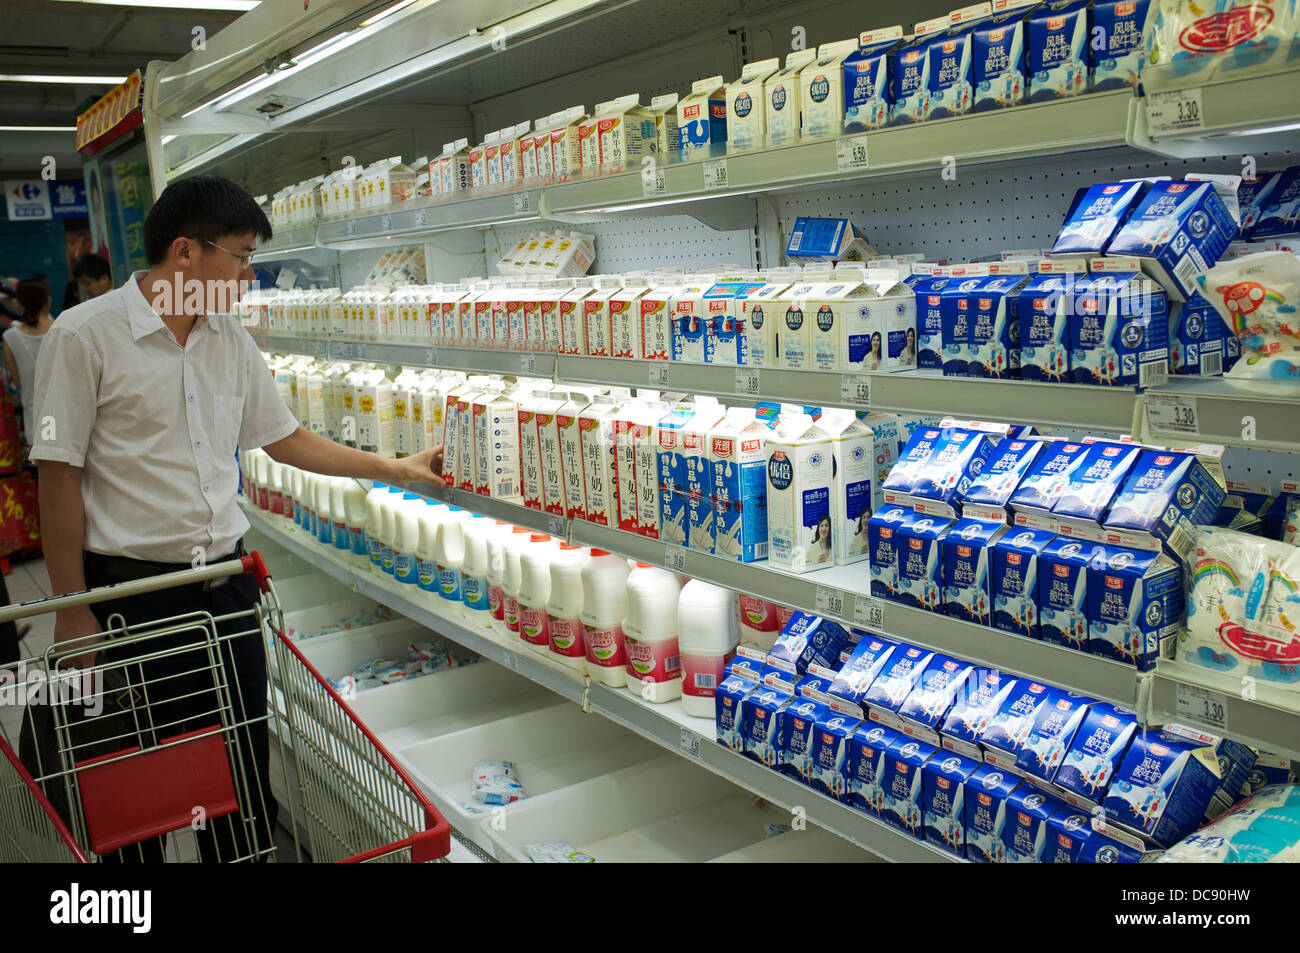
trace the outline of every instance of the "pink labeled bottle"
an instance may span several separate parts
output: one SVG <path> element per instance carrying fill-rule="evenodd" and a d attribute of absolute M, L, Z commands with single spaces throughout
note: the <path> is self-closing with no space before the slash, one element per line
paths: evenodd
<path fill-rule="evenodd" d="M 776 604 L 760 597 L 741 593 L 738 597 L 739 602 L 740 628 L 742 640 L 766 651 L 771 649 L 781 629 Z"/>
<path fill-rule="evenodd" d="M 561 542 L 550 563 L 551 582 L 549 598 L 547 604 L 549 651 L 552 658 L 584 675 L 587 670 L 585 630 L 581 617 L 584 604 L 583 569 L 590 559 L 588 552 L 584 547 Z"/>
<path fill-rule="evenodd" d="M 519 636 L 519 594 L 521 582 L 521 558 L 523 550 L 528 546 L 532 531 L 523 527 L 513 527 L 511 534 L 506 539 L 503 545 L 502 591 L 503 619 L 507 635 Z"/>
<path fill-rule="evenodd" d="M 512 534 L 513 526 L 505 521 L 498 521 L 487 538 L 488 560 L 486 577 L 488 593 L 488 621 L 494 631 L 504 635 L 508 632 L 504 620 L 504 587 L 505 544 Z"/>
<path fill-rule="evenodd" d="M 724 668 L 734 655 L 740 638 L 736 596 L 733 591 L 698 579 L 691 579 L 681 590 L 678 602 L 677 623 L 682 675 L 681 687 L 683 708 L 688 715 L 712 719 L 715 715 L 715 688 L 721 682 Z"/>
<path fill-rule="evenodd" d="M 639 693 L 644 700 L 659 703 L 675 700 L 682 695 L 682 674 L 678 638 L 678 604 L 681 588 L 678 577 L 672 573 L 646 563 L 638 562 L 627 578 L 627 613 L 622 624 L 627 658 L 626 671 L 627 688 Z"/>
<path fill-rule="evenodd" d="M 521 550 L 520 561 L 520 582 L 518 592 L 518 628 L 520 639 L 527 647 L 540 654 L 549 653 L 549 621 L 547 607 L 550 596 L 551 577 L 550 568 L 551 562 L 559 548 L 549 535 L 535 532 L 529 538 L 528 545 Z"/>
<path fill-rule="evenodd" d="M 592 679 L 613 687 L 623 687 L 627 684 L 626 657 L 622 623 L 627 613 L 627 579 L 630 568 L 626 560 L 601 549 L 592 549 L 589 558 L 581 570 L 583 597 L 581 616 L 588 674 Z"/>

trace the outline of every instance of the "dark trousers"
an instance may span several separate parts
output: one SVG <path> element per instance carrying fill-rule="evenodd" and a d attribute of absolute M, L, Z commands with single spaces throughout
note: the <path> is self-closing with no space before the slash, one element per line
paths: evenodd
<path fill-rule="evenodd" d="M 21 654 L 16 623 L 12 622 L 0 623 L 0 665 L 10 664 L 19 661 Z M 0 604 L 9 605 L 10 601 L 3 575 L 0 575 Z"/>
<path fill-rule="evenodd" d="M 203 862 L 232 861 L 269 848 L 278 808 L 269 784 L 269 752 L 266 716 L 267 680 L 265 652 L 254 618 L 244 617 L 217 625 L 222 636 L 251 629 L 253 633 L 223 640 L 221 647 L 234 724 L 253 718 L 254 722 L 236 732 L 248 794 L 236 777 L 236 797 L 242 810 L 236 815 L 209 819 L 195 834 Z M 163 648 L 205 644 L 202 635 L 192 630 L 106 650 L 108 661 L 125 665 L 132 682 L 148 685 L 150 722 L 158 728 L 158 737 L 141 739 L 146 744 L 217 723 L 218 700 L 206 650 L 194 648 L 129 666 L 131 659 Z M 214 617 L 250 609 L 259 600 L 256 582 L 250 575 L 238 575 L 215 588 L 205 589 L 203 583 L 102 602 L 91 607 L 102 626 L 109 628 L 111 615 L 120 615 L 128 627 L 195 612 L 208 612 Z M 88 553 L 85 566 L 87 586 L 93 588 L 157 573 L 155 567 L 129 565 L 126 560 L 103 561 Z M 104 857 L 105 862 L 162 862 L 165 838 L 155 838 Z M 238 818 L 253 819 L 251 830 Z M 123 791 L 123 797 L 134 797 L 138 792 Z"/>

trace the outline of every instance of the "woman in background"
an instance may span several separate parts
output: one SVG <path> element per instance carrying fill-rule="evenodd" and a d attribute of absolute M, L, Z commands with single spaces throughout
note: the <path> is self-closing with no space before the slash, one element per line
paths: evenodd
<path fill-rule="evenodd" d="M 53 323 L 50 315 L 51 297 L 48 282 L 37 276 L 30 276 L 19 281 L 15 290 L 15 299 L 22 309 L 20 320 L 3 333 L 3 349 L 10 386 L 19 393 L 23 414 L 24 444 L 31 446 L 34 424 L 34 402 L 35 370 L 38 352 L 45 335 Z"/>

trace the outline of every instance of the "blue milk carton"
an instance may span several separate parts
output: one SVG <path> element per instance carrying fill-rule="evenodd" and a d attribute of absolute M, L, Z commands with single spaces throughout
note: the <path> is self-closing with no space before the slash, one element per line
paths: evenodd
<path fill-rule="evenodd" d="M 1051 249 L 1053 256 L 1072 255 L 1098 255 L 1104 253 L 1135 209 L 1150 185 L 1146 180 L 1134 179 L 1120 182 L 1093 184 L 1077 193 L 1060 231 Z"/>
<path fill-rule="evenodd" d="M 1067 805 L 1058 799 L 1026 784 L 1008 796 L 1006 806 L 1006 823 L 1004 827 L 1002 841 L 1004 863 L 1041 863 L 1048 846 L 1049 818 Z"/>
<path fill-rule="evenodd" d="M 781 771 L 804 784 L 811 784 L 812 770 L 811 759 L 817 720 L 828 715 L 830 711 L 829 706 L 804 692 L 796 695 L 795 699 L 781 712 L 780 735 L 784 753 L 781 764 Z"/>
<path fill-rule="evenodd" d="M 984 2 L 949 12 L 947 27 L 930 46 L 928 52 L 930 59 L 927 94 L 924 110 L 924 119 L 938 119 L 961 115 L 969 110 L 972 99 L 972 32 L 976 21 L 988 17 L 991 12 L 990 3 Z"/>
<path fill-rule="evenodd" d="M 866 694 L 889 660 L 892 654 L 898 647 L 898 643 L 877 636 L 865 635 L 852 649 L 848 657 L 840 666 L 833 681 L 827 690 L 828 694 L 847 700 L 856 705 L 861 705 Z"/>
<path fill-rule="evenodd" d="M 1146 45 L 1145 37 L 1150 28 L 1155 5 L 1151 0 L 1093 0 L 1093 41 L 1089 46 L 1093 75 L 1093 91 L 1136 86 L 1145 62 Z"/>
<path fill-rule="evenodd" d="M 1123 545 L 1137 545 L 1145 548 L 1163 545 L 1170 554 L 1179 559 L 1184 558 L 1191 546 L 1196 526 L 1212 523 L 1227 493 L 1221 462 L 1223 447 L 1205 446 L 1194 450 L 1145 450 L 1139 455 L 1103 524 L 1106 529 L 1121 532 Z"/>
<path fill-rule="evenodd" d="M 1051 782 L 1064 759 L 1065 754 L 1086 714 L 1092 699 L 1069 693 L 1062 693 L 1050 704 L 1042 706 L 1037 713 L 1025 745 L 1017 754 L 1017 771 L 1032 782 Z"/>
<path fill-rule="evenodd" d="M 1009 796 L 1021 785 L 1019 777 L 989 765 L 981 765 L 966 780 L 964 795 L 966 858 L 972 862 L 989 863 L 1002 863 L 1006 857 L 1002 837 L 1005 829 Z"/>
<path fill-rule="evenodd" d="M 1078 863 L 1141 863 L 1153 858 L 1159 852 L 1147 850 L 1112 838 L 1096 830 L 1092 830 L 1082 846 L 1077 859 Z"/>
<path fill-rule="evenodd" d="M 1036 0 L 993 0 L 991 17 L 974 24 L 971 41 L 971 78 L 973 93 L 971 113 L 1017 105 L 1023 102 L 1027 89 L 1026 66 L 1026 19 L 1029 7 L 1035 6 Z"/>
<path fill-rule="evenodd" d="M 901 736 L 886 750 L 885 767 L 880 779 L 882 796 L 881 819 L 902 831 L 918 838 L 923 836 L 923 814 L 922 805 L 924 764 L 939 751 L 936 747 Z"/>
<path fill-rule="evenodd" d="M 1254 231 L 1273 192 L 1282 179 L 1284 173 L 1279 171 L 1260 172 L 1254 177 L 1243 177 L 1237 192 L 1240 215 L 1240 231 L 1239 240 L 1245 242 L 1253 239 Z M 1234 251 L 1230 248 L 1225 254 L 1225 258 Z"/>
<path fill-rule="evenodd" d="M 936 654 L 931 658 L 919 680 L 897 711 L 901 730 L 909 736 L 937 746 L 941 743 L 939 728 L 965 688 L 967 682 L 976 671 L 973 663 Z"/>
<path fill-rule="evenodd" d="M 929 275 L 912 275 L 916 280 L 912 285 L 916 300 L 916 333 L 917 367 L 921 369 L 941 369 L 943 365 L 942 354 L 942 294 L 951 279 L 947 276 L 945 266 L 930 266 L 936 272 Z"/>
<path fill-rule="evenodd" d="M 1139 445 L 1126 442 L 1095 441 L 1091 443 L 1078 466 L 1071 471 L 1070 480 L 1053 506 L 1052 513 L 1064 535 L 1077 535 L 1081 530 L 1090 532 L 1099 539 L 1100 525 L 1105 518 L 1113 501 L 1119 496 L 1124 482 L 1142 450 Z"/>
<path fill-rule="evenodd" d="M 941 296 L 941 357 L 944 376 L 970 377 L 969 365 L 972 357 L 971 346 L 971 331 L 975 310 L 975 296 L 989 279 L 987 263 L 948 267 L 952 280 L 945 286 Z"/>
<path fill-rule="evenodd" d="M 739 753 L 745 752 L 745 739 L 743 731 L 744 701 L 759 685 L 760 673 L 766 665 L 765 654 L 757 651 L 748 646 L 742 645 L 737 648 L 736 656 L 727 666 L 722 680 L 715 691 L 715 707 L 716 735 L 719 743 Z"/>
<path fill-rule="evenodd" d="M 1227 359 L 1229 331 L 1217 311 L 1200 293 L 1192 293 L 1184 302 L 1171 305 L 1170 354 L 1170 371 L 1177 375 L 1206 377 L 1220 376 L 1236 362 Z"/>
<path fill-rule="evenodd" d="M 1040 452 L 1052 445 L 1044 440 L 1008 437 L 998 441 L 991 449 L 989 457 L 978 474 L 973 477 L 961 497 L 963 517 L 991 522 L 1007 523 L 1009 516 L 1010 500 L 1031 469 Z"/>
<path fill-rule="evenodd" d="M 1004 261 L 989 264 L 990 277 L 973 297 L 975 309 L 971 322 L 967 359 L 967 376 L 1000 379 L 1019 379 L 1021 375 L 1021 329 L 1019 315 L 1019 291 L 1028 281 L 1028 263 L 1024 261 Z"/>
<path fill-rule="evenodd" d="M 1028 739 L 1039 710 L 1046 705 L 1054 705 L 1057 697 L 1064 694 L 1064 690 L 1029 681 L 1019 681 L 1013 691 L 1006 695 L 1000 708 L 989 720 L 980 740 L 985 762 L 1015 772 L 1019 753 Z"/>
<path fill-rule="evenodd" d="M 1088 567 L 1087 604 L 1089 639 L 1088 650 L 1093 654 L 1133 664 L 1141 671 L 1153 670 L 1158 659 L 1172 654 L 1175 639 L 1183 627 L 1182 568 L 1159 551 L 1130 549 L 1107 545 Z"/>
<path fill-rule="evenodd" d="M 809 756 L 809 784 L 813 789 L 845 803 L 849 802 L 848 782 L 846 769 L 849 761 L 850 739 L 863 722 L 861 709 L 843 700 L 815 693 L 815 697 L 829 709 L 814 722 L 813 741 Z"/>
<path fill-rule="evenodd" d="M 1090 33 L 1089 14 L 1090 0 L 1052 0 L 1031 11 L 1027 21 L 1027 71 L 1029 78 L 1029 102 L 1049 101 L 1086 92 L 1088 87 L 1088 55 L 1084 49 Z"/>
<path fill-rule="evenodd" d="M 1038 263 L 1037 272 L 1019 291 L 1020 370 L 1022 380 L 1063 382 L 1070 379 L 1069 319 L 1075 297 L 1074 283 L 1086 274 L 1086 263 L 1081 259 L 1049 259 Z"/>
<path fill-rule="evenodd" d="M 1091 811 L 1103 802 L 1112 779 L 1120 766 L 1130 742 L 1138 727 L 1137 713 L 1132 709 L 1103 702 L 1094 702 L 1077 731 L 1053 780 L 1069 803 L 1085 811 Z"/>
<path fill-rule="evenodd" d="M 1134 832 L 1162 847 L 1168 847 L 1198 827 L 1220 781 L 1220 770 L 1214 747 L 1165 731 L 1136 733 L 1103 804 L 1108 819 L 1116 825 Z"/>
<path fill-rule="evenodd" d="M 1082 850 L 1092 835 L 1090 816 L 1067 804 L 1055 811 L 1048 819 L 1047 841 L 1039 859 L 1043 863 L 1078 863 L 1081 859 Z"/>
<path fill-rule="evenodd" d="M 861 33 L 859 37 L 859 48 L 844 59 L 842 67 L 844 90 L 844 133 L 861 132 L 883 127 L 888 121 L 892 97 L 889 68 L 891 54 L 898 46 L 904 34 L 900 25 Z"/>
<path fill-rule="evenodd" d="M 943 612 L 951 617 L 988 626 L 992 602 L 989 585 L 989 561 L 990 547 L 1007 529 L 1005 524 L 964 518 L 951 525 L 941 542 Z"/>
<path fill-rule="evenodd" d="M 679 160 L 683 162 L 725 156 L 727 143 L 727 113 L 726 86 L 721 75 L 694 81 L 690 94 L 682 99 L 677 106 Z"/>
<path fill-rule="evenodd" d="M 960 515 L 958 509 L 960 499 L 969 488 L 973 479 L 981 473 L 999 439 L 1008 435 L 1011 428 L 1004 425 L 986 425 L 970 422 L 960 425 L 946 418 L 939 437 L 930 455 L 915 472 L 909 496 L 917 511 L 953 517 Z M 884 497 L 886 503 L 907 502 L 894 498 L 887 492 Z M 928 429 L 917 433 L 930 433 Z"/>
<path fill-rule="evenodd" d="M 833 671 L 839 667 L 839 654 L 850 641 L 848 632 L 836 622 L 803 612 L 795 612 L 788 621 L 768 654 L 769 662 L 787 667 L 791 667 L 800 675 L 804 674 L 812 664 L 818 664 Z"/>
<path fill-rule="evenodd" d="M 862 812 L 879 818 L 883 807 L 883 793 L 881 784 L 888 748 L 903 736 L 891 728 L 870 722 L 862 722 L 849 740 L 849 753 L 846 765 L 848 803 L 854 808 Z"/>
<path fill-rule="evenodd" d="M 1170 295 L 1180 300 L 1199 289 L 1195 278 L 1211 268 L 1238 234 L 1237 223 L 1220 194 L 1231 190 L 1225 184 L 1214 181 L 1161 181 L 1153 184 L 1108 248 L 1108 254 L 1140 258 L 1143 271 L 1159 282 Z"/>
<path fill-rule="evenodd" d="M 920 680 L 935 652 L 900 642 L 891 654 L 886 664 L 863 696 L 862 705 L 867 711 L 871 720 L 885 724 L 900 731 L 904 730 L 903 723 L 896 713 Z"/>
<path fill-rule="evenodd" d="M 898 579 L 897 602 L 934 612 L 942 612 L 943 570 L 940 541 L 945 535 L 952 521 L 944 518 L 917 515 L 915 519 L 909 520 L 897 529 Z"/>
<path fill-rule="evenodd" d="M 712 469 L 712 493 L 716 510 L 716 531 L 714 551 L 716 555 L 746 563 L 766 558 L 768 549 L 767 528 L 767 481 L 765 436 L 768 431 L 765 425 L 756 419 L 752 409 L 731 408 L 726 418 L 709 432 L 709 453 Z"/>
<path fill-rule="evenodd" d="M 784 758 L 784 748 L 780 732 L 782 713 L 795 699 L 795 674 L 773 666 L 766 666 L 760 673 L 760 680 L 744 700 L 742 712 L 742 734 L 743 754 L 773 770 L 781 770 Z"/>
<path fill-rule="evenodd" d="M 898 506 L 888 506 L 873 513 L 868 521 L 868 540 L 870 563 L 870 592 L 872 596 L 895 601 L 899 599 L 898 551 L 899 533 L 904 525 L 918 517 L 911 509 Z"/>
<path fill-rule="evenodd" d="M 1009 501 L 1019 526 L 1024 519 L 1030 521 L 1025 525 L 1035 525 L 1039 528 L 1052 529 L 1056 526 L 1050 513 L 1071 481 L 1075 472 L 1085 461 L 1091 445 L 1083 442 L 1075 443 L 1064 440 L 1053 440 L 1042 450 Z"/>
<path fill-rule="evenodd" d="M 929 87 L 930 47 L 947 26 L 947 16 L 942 16 L 915 24 L 913 36 L 892 51 L 889 69 L 893 95 L 890 110 L 889 126 L 923 121 Z"/>
<path fill-rule="evenodd" d="M 923 833 L 927 841 L 960 857 L 964 857 L 966 852 L 965 823 L 966 819 L 965 796 L 969 779 L 981 766 L 979 762 L 957 755 L 937 753 L 923 767 Z"/>
<path fill-rule="evenodd" d="M 1300 229 L 1300 166 L 1291 166 L 1280 174 L 1274 186 L 1265 199 L 1257 201 L 1261 208 L 1251 234 L 1252 239 L 1256 240 L 1294 234 Z"/>
<path fill-rule="evenodd" d="M 1039 638 L 1049 643 L 1087 652 L 1089 644 L 1089 630 L 1087 610 L 1088 565 L 1102 548 L 1100 544 L 1058 536 L 1043 547 L 1037 558 Z"/>
<path fill-rule="evenodd" d="M 993 543 L 989 550 L 990 570 L 990 595 L 992 603 L 991 621 L 994 628 L 1033 638 L 1041 638 L 1039 625 L 1038 559 L 1042 551 L 1056 536 L 1053 531 L 1024 527 L 1015 527 Z"/>
<path fill-rule="evenodd" d="M 746 292 L 757 283 L 740 281 L 723 281 L 712 286 L 704 293 L 705 329 L 704 362 L 731 365 L 740 365 L 740 341 L 738 316 L 739 312 L 738 296 Z"/>
<path fill-rule="evenodd" d="M 980 744 L 984 731 L 1017 686 L 1017 679 L 998 671 L 981 669 L 973 672 L 963 684 L 940 729 L 941 744 L 944 749 L 962 754 L 977 760 L 983 760 L 983 750 Z"/>
<path fill-rule="evenodd" d="M 1168 369 L 1169 302 L 1166 293 L 1153 281 L 1138 272 L 1141 262 L 1134 258 L 1107 257 L 1092 260 L 1090 277 L 1077 283 L 1073 314 L 1070 319 L 1071 371 L 1073 382 L 1118 386 L 1155 386 L 1166 381 Z"/>
<path fill-rule="evenodd" d="M 930 458 L 937 448 L 944 444 L 946 439 L 946 430 L 938 425 L 914 428 L 902 447 L 897 461 L 891 468 L 882 485 L 886 502 L 892 502 L 889 496 L 906 497 L 914 493 L 918 486 L 924 486 L 926 482 L 925 474 L 930 464 Z"/>

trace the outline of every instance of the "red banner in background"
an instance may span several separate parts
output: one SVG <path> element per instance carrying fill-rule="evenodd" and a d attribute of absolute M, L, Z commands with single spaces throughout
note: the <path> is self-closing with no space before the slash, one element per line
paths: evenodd
<path fill-rule="evenodd" d="M 142 121 L 142 101 L 143 79 L 138 69 L 124 82 L 106 94 L 85 112 L 77 117 L 76 149 L 83 155 L 92 155 L 117 138 L 140 125 Z"/>
<path fill-rule="evenodd" d="M 7 556 L 15 552 L 26 550 L 41 550 L 38 488 L 36 482 L 29 473 L 23 472 L 17 475 L 0 477 L 0 556 Z"/>

